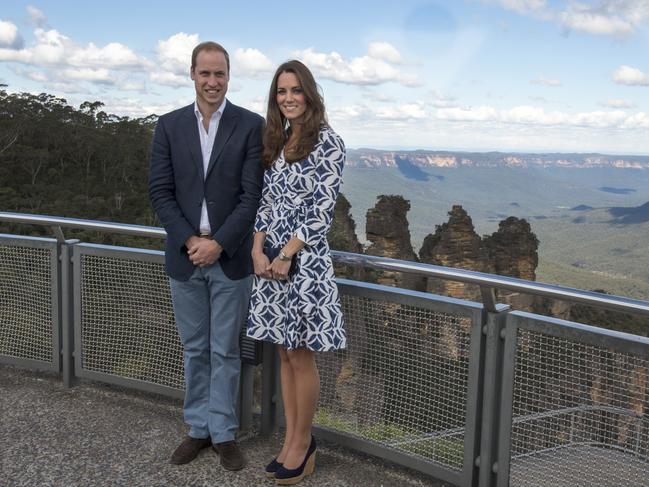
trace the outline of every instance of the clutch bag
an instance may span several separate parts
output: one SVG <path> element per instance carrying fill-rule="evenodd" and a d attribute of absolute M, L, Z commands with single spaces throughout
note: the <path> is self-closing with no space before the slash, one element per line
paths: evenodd
<path fill-rule="evenodd" d="M 271 263 L 272 263 L 274 259 L 278 257 L 283 247 L 278 247 L 264 244 L 263 251 Z M 288 273 L 289 276 L 293 276 L 296 270 L 297 266 L 297 259 L 295 255 L 291 260 L 291 264 Z"/>

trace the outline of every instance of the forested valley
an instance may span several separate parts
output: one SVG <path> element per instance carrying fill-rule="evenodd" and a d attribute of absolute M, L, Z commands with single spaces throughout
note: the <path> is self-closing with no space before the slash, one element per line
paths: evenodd
<path fill-rule="evenodd" d="M 150 142 L 157 117 L 152 115 L 145 118 L 135 119 L 106 113 L 101 102 L 83 102 L 78 109 L 68 104 L 66 100 L 49 94 L 9 93 L 6 85 L 0 85 L 0 193 L 0 210 L 7 211 L 60 216 L 148 225 L 156 225 L 156 219 L 149 203 L 147 191 L 148 155 Z M 92 241 L 104 243 L 134 244 L 159 247 L 161 242 L 145 241 L 141 239 L 92 234 Z M 48 229 L 2 224 L 0 231 L 12 233 L 49 234 Z M 66 236 L 91 237 L 91 233 L 66 231 Z"/>

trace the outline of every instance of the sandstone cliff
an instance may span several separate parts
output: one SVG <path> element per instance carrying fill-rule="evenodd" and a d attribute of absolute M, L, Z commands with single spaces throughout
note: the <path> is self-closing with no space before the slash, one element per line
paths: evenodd
<path fill-rule="evenodd" d="M 334 210 L 333 221 L 328 235 L 328 239 L 331 249 L 356 253 L 362 253 L 362 246 L 358 240 L 356 233 L 356 225 L 350 213 L 351 205 L 343 193 L 339 193 Z"/>
<path fill-rule="evenodd" d="M 460 205 L 454 205 L 448 214 L 449 221 L 437 226 L 435 232 L 426 237 L 420 250 L 419 255 L 422 262 L 443 266 L 491 273 L 495 272 L 495 265 L 481 239 L 475 231 L 471 218 Z M 475 300 L 480 300 L 480 292 L 478 287 L 457 282 L 428 278 L 427 289 L 430 292 L 464 299 Z"/>
<path fill-rule="evenodd" d="M 370 244 L 366 251 L 368 255 L 380 256 L 409 261 L 419 261 L 414 251 L 411 243 L 407 213 L 410 208 L 410 203 L 401 196 L 395 195 L 380 195 L 375 206 L 367 211 L 366 218 L 366 236 Z M 426 287 L 423 279 L 417 276 L 400 273 L 381 271 L 374 274 L 377 283 L 417 290 L 422 290 Z"/>
<path fill-rule="evenodd" d="M 524 279 L 532 281 L 536 280 L 536 269 L 538 265 L 538 239 L 532 231 L 529 223 L 524 219 L 509 217 L 499 223 L 499 229 L 490 236 L 484 237 L 484 245 L 493 260 L 494 270 L 496 274 Z"/>
<path fill-rule="evenodd" d="M 363 248 L 356 234 L 356 225 L 351 215 L 351 205 L 345 196 L 341 193 L 339 193 L 334 210 L 333 220 L 327 238 L 331 249 L 347 252 L 362 254 Z M 348 278 L 362 281 L 365 277 L 365 271 L 361 268 L 354 268 L 342 265 L 335 265 L 335 276 L 343 278 Z"/>
<path fill-rule="evenodd" d="M 471 218 L 460 205 L 454 205 L 449 213 L 449 221 L 436 227 L 435 232 L 426 237 L 420 250 L 420 258 L 422 262 L 445 266 L 513 277 L 529 280 L 535 280 L 536 276 L 535 272 L 538 265 L 538 241 L 527 220 L 511 217 L 500 222 L 498 230 L 491 235 L 480 237 L 475 231 Z M 428 279 L 427 288 L 430 292 L 458 298 L 481 301 L 479 287 L 457 282 Z M 506 291 L 499 291 L 498 301 L 512 304 L 515 308 L 532 311 L 539 307 L 552 307 L 557 312 L 564 311 L 560 306 L 544 301 Z"/>

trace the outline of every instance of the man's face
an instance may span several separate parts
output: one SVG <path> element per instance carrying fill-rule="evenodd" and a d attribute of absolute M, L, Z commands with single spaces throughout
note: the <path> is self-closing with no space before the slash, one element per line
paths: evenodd
<path fill-rule="evenodd" d="M 222 52 L 213 50 L 202 50 L 197 54 L 195 67 L 190 73 L 195 85 L 196 95 L 199 106 L 204 105 L 216 111 L 222 103 L 227 91 L 229 79 L 229 74 L 225 57 Z"/>

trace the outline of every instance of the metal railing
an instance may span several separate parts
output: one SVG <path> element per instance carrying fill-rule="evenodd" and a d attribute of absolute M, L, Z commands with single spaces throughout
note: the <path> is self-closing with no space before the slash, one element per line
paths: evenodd
<path fill-rule="evenodd" d="M 405 272 L 479 285 L 483 303 L 354 281 L 338 279 L 348 335 L 348 350 L 318 355 L 323 392 L 316 416 L 317 433 L 347 446 L 403 464 L 458 486 L 615 485 L 646 485 L 649 472 L 649 339 L 509 309 L 496 303 L 495 289 L 505 289 L 649 317 L 649 302 L 474 272 L 334 251 L 336 263 L 384 271 Z M 0 362 L 59 371 L 68 385 L 78 376 L 178 397 L 182 395 L 182 351 L 175 329 L 161 252 L 66 241 L 61 228 L 77 228 L 158 238 L 166 236 L 159 228 L 0 212 L 0 221 L 52 227 L 57 240 L 0 235 Z M 251 421 L 253 402 L 260 404 L 263 431 L 270 432 L 282 417 L 274 347 L 265 345 L 262 355 L 256 347 L 245 346 L 240 415 L 244 427 Z M 261 362 L 261 391 L 252 389 L 257 363 Z"/>

